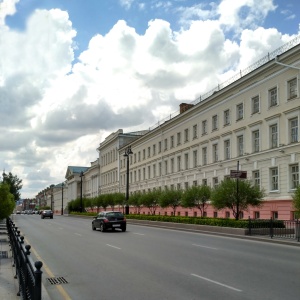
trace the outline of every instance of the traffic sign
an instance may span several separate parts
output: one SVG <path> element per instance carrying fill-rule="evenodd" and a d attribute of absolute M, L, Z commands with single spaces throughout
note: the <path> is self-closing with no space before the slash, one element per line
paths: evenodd
<path fill-rule="evenodd" d="M 247 173 L 246 171 L 230 170 L 230 177 L 233 178 L 239 178 L 246 179 L 247 177 Z"/>

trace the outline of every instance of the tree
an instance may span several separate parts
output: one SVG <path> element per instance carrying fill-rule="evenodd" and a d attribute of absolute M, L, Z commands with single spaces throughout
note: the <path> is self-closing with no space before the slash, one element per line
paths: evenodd
<path fill-rule="evenodd" d="M 157 208 L 159 205 L 159 201 L 160 191 L 156 190 L 153 190 L 141 195 L 141 204 L 147 207 L 152 215 L 155 215 L 155 212 Z"/>
<path fill-rule="evenodd" d="M 250 181 L 246 180 L 239 180 L 237 181 L 233 179 L 225 179 L 212 191 L 211 198 L 212 205 L 219 210 L 222 209 L 227 208 L 231 210 L 236 220 L 239 220 L 240 212 L 248 209 L 248 206 L 255 206 L 259 207 L 262 203 L 262 199 L 265 195 L 264 191 L 260 189 L 257 185 L 253 185 Z"/>
<path fill-rule="evenodd" d="M 205 211 L 208 205 L 208 202 L 211 196 L 211 189 L 209 186 L 205 185 L 200 185 L 202 186 L 193 186 L 187 189 L 183 195 L 182 202 L 182 206 L 185 207 L 191 208 L 195 207 L 199 209 L 201 214 L 201 217 L 203 217 Z"/>
<path fill-rule="evenodd" d="M 115 205 L 118 205 L 119 206 L 119 210 L 120 210 L 120 206 L 123 206 L 125 202 L 125 195 L 122 193 L 115 193 L 113 194 L 114 198 Z"/>
<path fill-rule="evenodd" d="M 10 171 L 7 175 L 4 171 L 2 175 L 3 177 L 2 179 L 3 183 L 7 183 L 9 185 L 9 189 L 10 193 L 14 196 L 14 201 L 16 201 L 20 200 L 21 195 L 19 191 L 22 189 L 22 180 L 20 179 L 15 175 L 13 175 Z"/>
<path fill-rule="evenodd" d="M 103 195 L 98 195 L 98 196 L 94 198 L 92 202 L 93 206 L 96 206 L 97 210 L 97 213 L 99 213 L 99 208 L 102 207 L 103 199 Z"/>
<path fill-rule="evenodd" d="M 14 195 L 11 193 L 10 192 L 10 187 L 8 184 L 4 183 L 0 183 L 0 220 L 7 218 L 12 214 L 15 207 Z"/>
<path fill-rule="evenodd" d="M 173 208 L 173 214 L 175 217 L 177 206 L 178 208 L 181 204 L 181 200 L 183 192 L 180 190 L 167 189 L 163 191 L 162 191 L 159 198 L 159 203 L 162 208 L 171 207 Z"/>
<path fill-rule="evenodd" d="M 300 216 L 300 185 L 298 185 L 292 197 L 293 199 L 293 205 L 295 209 L 296 213 L 296 217 L 299 218 Z"/>
<path fill-rule="evenodd" d="M 140 214 L 141 204 L 141 197 L 142 195 L 140 191 L 136 191 L 138 192 L 133 193 L 129 198 L 128 204 L 134 206 L 135 208 L 135 213 Z"/>

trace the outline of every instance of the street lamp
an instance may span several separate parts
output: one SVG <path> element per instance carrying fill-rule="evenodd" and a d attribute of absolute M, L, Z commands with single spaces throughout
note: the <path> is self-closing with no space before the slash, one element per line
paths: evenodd
<path fill-rule="evenodd" d="M 63 193 L 64 183 L 62 183 L 62 204 L 61 211 L 61 215 L 63 215 Z"/>
<path fill-rule="evenodd" d="M 82 199 L 83 201 L 82 196 L 82 178 L 84 175 L 82 170 L 80 173 L 81 183 L 81 187 L 80 202 L 80 207 L 81 205 L 80 210 L 81 214 L 83 211 L 83 206 Z"/>
<path fill-rule="evenodd" d="M 131 146 L 128 146 L 125 150 L 124 158 L 125 157 L 127 157 L 127 161 L 126 176 L 126 199 L 125 210 L 125 214 L 128 215 L 129 213 L 129 205 L 128 201 L 129 197 L 129 156 L 133 153 L 131 149 Z"/>

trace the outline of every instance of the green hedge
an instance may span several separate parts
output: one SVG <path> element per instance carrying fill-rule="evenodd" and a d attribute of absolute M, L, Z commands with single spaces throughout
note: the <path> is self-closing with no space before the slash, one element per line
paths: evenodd
<path fill-rule="evenodd" d="M 151 221 L 170 222 L 177 223 L 192 224 L 203 225 L 224 227 L 239 228 L 249 228 L 249 220 L 243 219 L 244 220 L 239 220 L 224 218 L 195 217 L 175 216 L 155 215 L 135 214 L 126 215 L 127 220 L 128 219 L 144 220 Z M 271 228 L 271 220 L 251 220 L 251 228 Z M 279 220 L 272 220 L 272 228 L 285 228 L 283 221 Z M 93 217 L 97 215 L 97 213 L 87 212 L 80 213 L 76 212 L 72 212 L 69 214 L 89 216 Z"/>

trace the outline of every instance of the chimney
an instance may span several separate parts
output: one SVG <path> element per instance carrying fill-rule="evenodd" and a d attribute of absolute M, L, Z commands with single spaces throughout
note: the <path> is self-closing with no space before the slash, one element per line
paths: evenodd
<path fill-rule="evenodd" d="M 182 103 L 180 105 L 180 114 L 186 111 L 195 105 L 192 104 Z"/>

